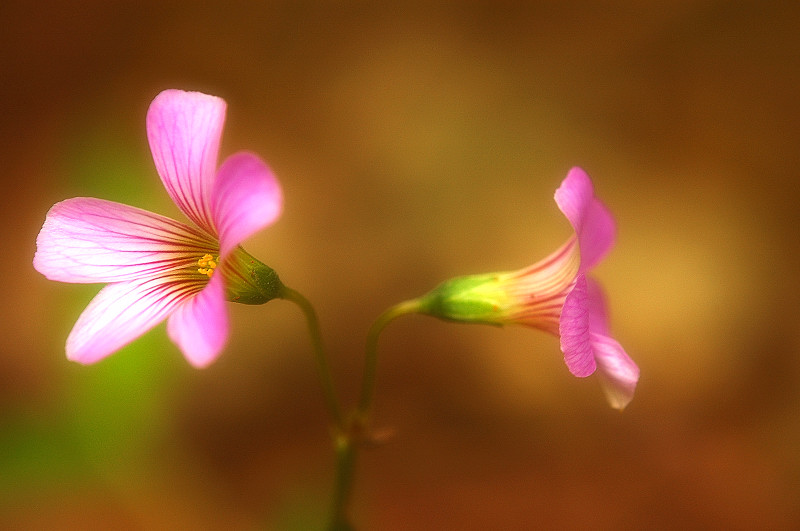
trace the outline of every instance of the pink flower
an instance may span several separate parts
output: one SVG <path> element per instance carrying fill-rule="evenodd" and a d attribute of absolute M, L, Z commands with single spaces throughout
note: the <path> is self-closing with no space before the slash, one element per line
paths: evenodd
<path fill-rule="evenodd" d="M 572 168 L 555 194 L 555 201 L 576 231 L 558 250 L 536 264 L 517 271 L 460 277 L 448 280 L 420 299 L 421 311 L 450 321 L 493 324 L 519 324 L 540 329 L 560 336 L 561 349 L 567 366 L 571 373 L 579 377 L 589 376 L 599 369 L 599 378 L 611 407 L 623 409 L 633 398 L 640 370 L 609 332 L 608 317 L 604 296 L 598 284 L 586 274 L 601 261 L 613 245 L 616 231 L 614 222 L 607 208 L 595 197 L 591 180 L 581 168 Z"/>
<path fill-rule="evenodd" d="M 600 380 L 608 400 L 612 407 L 623 409 L 633 397 L 639 377 L 639 369 L 622 347 L 610 334 L 608 314 L 604 295 L 599 285 L 585 274 L 604 257 L 614 244 L 616 233 L 614 221 L 609 211 L 595 196 L 591 180 L 581 168 L 573 168 L 555 194 L 556 203 L 572 225 L 576 233 L 580 257 L 580 262 L 574 283 L 565 290 L 566 294 L 559 321 L 559 328 L 561 347 L 568 368 L 575 376 L 586 377 L 599 368 Z"/>
<path fill-rule="evenodd" d="M 147 113 L 147 134 L 158 174 L 173 201 L 195 225 L 178 222 L 157 214 L 126 205 L 96 198 L 73 198 L 53 205 L 37 238 L 37 250 L 33 262 L 35 269 L 51 280 L 78 283 L 107 283 L 79 317 L 66 342 L 67 358 L 86 364 L 103 359 L 166 319 L 168 335 L 193 366 L 204 367 L 217 358 L 226 342 L 229 330 L 225 299 L 244 296 L 244 302 L 263 302 L 277 296 L 278 276 L 244 252 L 239 243 L 274 221 L 281 213 L 282 196 L 279 184 L 266 164 L 253 153 L 240 152 L 228 157 L 218 169 L 216 164 L 227 104 L 222 99 L 200 93 L 166 89 L 153 100 Z"/>

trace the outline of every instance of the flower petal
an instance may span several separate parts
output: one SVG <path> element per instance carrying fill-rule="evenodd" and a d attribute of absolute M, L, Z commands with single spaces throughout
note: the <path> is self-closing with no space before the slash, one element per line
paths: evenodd
<path fill-rule="evenodd" d="M 608 312 L 606 298 L 603 290 L 599 283 L 590 277 L 586 276 L 589 318 L 589 328 L 592 333 L 598 333 L 607 336 L 611 336 L 610 332 Z"/>
<path fill-rule="evenodd" d="M 559 323 L 560 343 L 565 361 L 571 373 L 578 377 L 585 377 L 590 375 L 597 369 L 590 339 L 589 318 L 589 305 L 586 278 L 581 274 L 576 279 L 575 285 L 566 297 L 561 313 Z"/>
<path fill-rule="evenodd" d="M 600 285 L 591 278 L 587 278 L 587 288 L 590 338 L 601 384 L 611 407 L 622 410 L 632 400 L 639 377 L 639 368 L 626 353 L 621 345 L 611 337 L 606 298 Z"/>
<path fill-rule="evenodd" d="M 225 118 L 226 102 L 220 98 L 196 92 L 186 92 L 178 90 L 165 90 L 158 95 L 151 104 L 147 114 L 147 134 L 156 168 L 167 191 L 172 199 L 187 216 L 200 227 L 213 234 L 210 199 L 214 181 L 219 145 Z"/>
<path fill-rule="evenodd" d="M 86 364 L 93 363 L 111 354 L 163 321 L 181 302 L 194 294 L 198 289 L 197 284 L 176 281 L 176 277 L 163 277 L 110 284 L 102 289 L 95 297 L 80 316 L 66 341 L 66 352 L 68 359 Z"/>
<path fill-rule="evenodd" d="M 51 280 L 82 283 L 123 281 L 153 276 L 171 270 L 183 267 L 196 260 L 201 250 L 214 248 L 215 244 L 198 230 L 165 217 L 140 209 L 122 204 L 93 198 L 74 198 L 56 204 L 50 209 L 37 239 L 37 248 L 33 263 L 35 269 Z"/>
<path fill-rule="evenodd" d="M 535 264 L 517 271 L 506 274 L 497 275 L 505 285 L 505 290 L 511 297 L 511 303 L 499 304 L 495 303 L 496 308 L 502 310 L 503 319 L 544 330 L 555 335 L 559 335 L 559 319 L 566 295 L 571 290 L 580 265 L 579 251 L 576 236 L 572 236 L 560 248 Z"/>
<path fill-rule="evenodd" d="M 555 193 L 555 200 L 560 209 L 569 220 L 578 236 L 581 255 L 581 272 L 587 271 L 596 265 L 612 247 L 615 240 L 616 232 L 615 224 L 609 211 L 594 195 L 593 185 L 588 175 L 580 168 L 576 167 L 571 169 L 567 176 Z"/>
<path fill-rule="evenodd" d="M 220 256 L 224 257 L 245 239 L 259 230 L 272 223 L 281 213 L 283 199 L 281 190 L 277 180 L 264 162 L 256 155 L 245 152 L 239 152 L 226 159 L 219 169 L 213 192 L 212 212 L 220 243 Z"/>
<path fill-rule="evenodd" d="M 185 302 L 169 317 L 167 327 L 169 337 L 177 344 L 188 361 L 197 368 L 202 368 L 208 365 L 218 357 L 227 340 L 228 334 L 228 319 L 225 304 L 225 295 L 223 275 L 215 274 L 204 289 L 194 297 Z"/>
<path fill-rule="evenodd" d="M 640 373 L 639 368 L 627 354 L 619 343 L 610 337 L 592 332 L 591 339 L 602 387 L 611 406 L 620 410 L 624 409 L 633 398 Z"/>

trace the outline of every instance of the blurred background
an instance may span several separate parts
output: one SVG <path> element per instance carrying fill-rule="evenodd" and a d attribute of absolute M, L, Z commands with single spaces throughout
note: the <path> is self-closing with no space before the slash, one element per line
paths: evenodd
<path fill-rule="evenodd" d="M 198 90 L 226 98 L 228 110 L 221 157 L 245 148 L 261 154 L 279 176 L 286 196 L 285 214 L 245 246 L 317 305 L 342 400 L 352 405 L 360 385 L 364 337 L 372 320 L 389 305 L 419 295 L 450 276 L 522 268 L 557 248 L 571 231 L 551 198 L 570 166 L 584 166 L 620 225 L 617 246 L 595 273 L 609 294 L 615 335 L 642 369 L 636 397 L 623 414 L 608 408 L 595 378 L 574 379 L 563 364 L 557 338 L 529 329 L 454 325 L 414 315 L 394 322 L 382 337 L 373 425 L 394 434 L 386 444 L 361 454 L 352 511 L 361 529 L 701 528 L 784 529 L 800 526 L 800 335 L 798 331 L 798 164 L 800 160 L 800 3 L 787 1 L 595 1 L 420 3 L 320 2 L 23 2 L 11 0 L 0 6 L 0 147 L 6 303 L 0 325 L 0 529 L 318 529 L 326 514 L 334 468 L 327 421 L 302 314 L 282 300 L 261 307 L 231 306 L 233 334 L 224 355 L 207 370 L 193 370 L 167 338 L 163 325 L 101 363 L 84 367 L 65 360 L 64 341 L 78 316 L 100 286 L 50 283 L 31 268 L 36 235 L 51 204 L 73 196 L 93 196 L 127 203 L 183 219 L 160 185 L 146 142 L 144 117 L 151 99 L 165 87 Z"/>

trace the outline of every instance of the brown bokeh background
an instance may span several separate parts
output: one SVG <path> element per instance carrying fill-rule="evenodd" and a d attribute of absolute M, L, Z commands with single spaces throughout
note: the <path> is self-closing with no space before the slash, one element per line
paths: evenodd
<path fill-rule="evenodd" d="M 230 104 L 221 155 L 251 149 L 269 161 L 285 188 L 285 213 L 276 225 L 251 239 L 246 247 L 317 304 L 342 399 L 351 404 L 359 388 L 365 330 L 380 311 L 451 276 L 523 267 L 556 248 L 570 232 L 551 196 L 571 165 L 583 165 L 619 222 L 618 246 L 595 273 L 609 292 L 616 336 L 642 368 L 636 399 L 623 414 L 607 408 L 595 379 L 575 380 L 564 367 L 555 338 L 527 329 L 458 326 L 416 316 L 394 322 L 382 337 L 374 422 L 394 434 L 386 444 L 361 456 L 353 508 L 361 529 L 702 528 L 783 529 L 800 526 L 800 339 L 798 332 L 798 171 L 800 131 L 800 3 L 767 1 L 471 2 L 443 6 L 357 2 L 59 2 L 36 4 L 11 0 L 0 7 L 0 160 L 4 161 L 2 207 L 5 289 L 0 370 L 0 527 L 50 529 L 315 529 L 325 516 L 333 470 L 327 423 L 301 313 L 281 300 L 262 307 L 232 307 L 234 336 L 220 361 L 204 371 L 193 370 L 166 339 L 163 325 L 104 362 L 86 368 L 66 361 L 62 345 L 75 319 L 99 287 L 50 283 L 31 268 L 35 237 L 50 205 L 77 195 L 104 197 L 180 217 L 155 175 L 143 129 L 148 102 L 163 88 L 194 89 L 222 96 Z"/>

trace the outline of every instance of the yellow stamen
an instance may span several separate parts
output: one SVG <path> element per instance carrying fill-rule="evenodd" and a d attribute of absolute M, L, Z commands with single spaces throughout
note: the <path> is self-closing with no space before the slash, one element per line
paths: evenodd
<path fill-rule="evenodd" d="M 206 254 L 198 260 L 197 265 L 201 267 L 198 268 L 198 273 L 211 277 L 217 265 L 216 261 L 211 254 Z"/>

